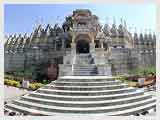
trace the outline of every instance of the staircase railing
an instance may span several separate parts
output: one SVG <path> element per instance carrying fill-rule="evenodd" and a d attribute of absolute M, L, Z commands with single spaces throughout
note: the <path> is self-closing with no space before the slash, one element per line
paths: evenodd
<path fill-rule="evenodd" d="M 72 76 L 74 73 L 74 65 L 76 62 L 76 55 L 73 56 L 72 65 Z"/>

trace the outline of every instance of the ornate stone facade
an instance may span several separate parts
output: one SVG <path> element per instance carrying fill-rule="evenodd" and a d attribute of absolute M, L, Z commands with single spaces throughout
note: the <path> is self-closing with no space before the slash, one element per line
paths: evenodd
<path fill-rule="evenodd" d="M 72 12 L 74 13 L 70 16 L 66 17 L 66 21 L 64 23 L 61 27 L 56 24 L 52 26 L 48 24 L 45 29 L 41 24 L 29 35 L 25 34 L 24 36 L 20 35 L 11 35 L 5 38 L 6 39 L 5 48 L 4 46 L 5 52 L 5 72 L 18 70 L 18 68 L 23 69 L 38 63 L 47 63 L 60 64 L 74 61 L 68 61 L 69 58 L 74 56 L 68 56 L 68 60 L 67 57 L 68 54 L 74 55 L 82 53 L 90 53 L 95 56 L 96 60 L 95 60 L 97 64 L 106 63 L 110 65 L 111 67 L 112 74 L 126 74 L 132 69 L 138 66 L 149 65 L 155 65 L 156 57 L 155 49 L 156 43 L 156 38 L 155 34 L 146 34 L 141 33 L 139 36 L 136 32 L 133 36 L 128 30 L 126 23 L 122 23 L 117 27 L 115 23 L 112 24 L 111 29 L 107 23 L 102 27 L 98 21 L 98 17 L 92 14 L 90 10 L 84 9 L 78 9 Z"/>

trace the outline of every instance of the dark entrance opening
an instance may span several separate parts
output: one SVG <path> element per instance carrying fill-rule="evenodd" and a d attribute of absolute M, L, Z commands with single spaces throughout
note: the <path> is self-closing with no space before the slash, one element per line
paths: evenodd
<path fill-rule="evenodd" d="M 89 53 L 89 42 L 88 42 L 85 40 L 78 40 L 77 44 L 76 45 L 76 52 L 79 53 Z"/>

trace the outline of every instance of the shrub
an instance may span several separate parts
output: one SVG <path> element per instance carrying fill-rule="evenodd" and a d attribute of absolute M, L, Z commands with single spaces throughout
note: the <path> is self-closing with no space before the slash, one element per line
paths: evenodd
<path fill-rule="evenodd" d="M 122 81 L 123 82 L 127 80 L 126 76 L 116 76 L 115 78 Z"/>
<path fill-rule="evenodd" d="M 29 87 L 30 89 L 35 90 L 36 90 L 36 86 L 34 84 L 30 84 Z"/>
<path fill-rule="evenodd" d="M 43 86 L 43 84 L 41 83 L 31 83 L 29 86 L 30 89 L 35 90 Z"/>
<path fill-rule="evenodd" d="M 5 79 L 4 84 L 7 85 L 17 87 L 21 87 L 20 82 L 18 81 L 13 80 L 9 80 Z"/>
<path fill-rule="evenodd" d="M 45 84 L 49 84 L 51 82 L 48 80 L 43 80 L 42 83 Z"/>
<path fill-rule="evenodd" d="M 154 74 L 155 76 L 156 72 L 156 67 L 153 65 L 147 65 L 149 66 L 142 67 L 138 67 L 129 71 L 131 73 L 129 74 L 136 75 L 146 76 L 150 74 Z"/>

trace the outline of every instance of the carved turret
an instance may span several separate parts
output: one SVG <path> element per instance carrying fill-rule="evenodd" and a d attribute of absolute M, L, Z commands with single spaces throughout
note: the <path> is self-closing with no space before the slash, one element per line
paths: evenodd
<path fill-rule="evenodd" d="M 147 30 L 145 30 L 144 39 L 146 42 L 149 38 L 149 37 L 147 33 Z"/>
<path fill-rule="evenodd" d="M 105 35 L 106 36 L 110 36 L 111 34 L 110 29 L 108 24 L 105 24 L 103 30 L 103 31 Z"/>
<path fill-rule="evenodd" d="M 135 38 L 133 38 L 135 42 L 138 42 L 138 35 L 136 31 L 135 30 L 134 35 L 133 37 Z"/>
<path fill-rule="evenodd" d="M 121 23 L 118 28 L 118 36 L 120 37 L 124 37 L 124 32 L 123 25 Z"/>
<path fill-rule="evenodd" d="M 117 37 L 118 33 L 117 34 L 116 22 L 114 18 L 114 21 L 112 25 L 111 32 L 111 37 Z"/>
<path fill-rule="evenodd" d="M 149 32 L 149 36 L 148 37 L 149 41 L 152 41 L 153 37 L 152 39 L 152 34 L 150 29 Z"/>
<path fill-rule="evenodd" d="M 143 35 L 144 34 L 140 33 L 139 40 L 142 41 L 144 40 Z"/>
<path fill-rule="evenodd" d="M 45 33 L 45 35 L 50 36 L 51 32 L 51 30 L 50 32 L 51 27 L 49 23 L 44 31 Z"/>

